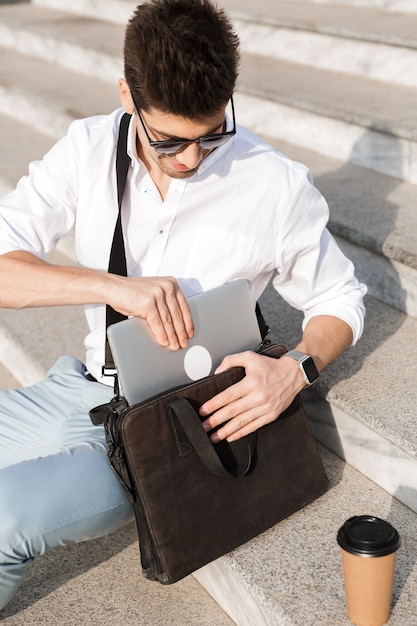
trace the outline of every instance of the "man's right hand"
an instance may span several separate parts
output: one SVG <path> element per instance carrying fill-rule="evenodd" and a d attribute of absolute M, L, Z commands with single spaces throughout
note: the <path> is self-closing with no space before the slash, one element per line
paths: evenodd
<path fill-rule="evenodd" d="M 187 347 L 189 339 L 193 336 L 194 328 L 189 306 L 175 278 L 169 277 L 145 277 L 137 278 L 133 277 L 118 279 L 113 289 L 109 290 L 109 303 L 114 309 L 127 316 L 138 316 L 146 320 L 157 342 L 162 346 L 169 347 L 172 351 Z"/>

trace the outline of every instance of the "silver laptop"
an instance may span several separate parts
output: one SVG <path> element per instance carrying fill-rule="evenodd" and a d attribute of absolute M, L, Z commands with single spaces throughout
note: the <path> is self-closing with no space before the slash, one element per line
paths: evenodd
<path fill-rule="evenodd" d="M 237 280 L 188 298 L 194 325 L 194 336 L 189 342 L 188 347 L 174 352 L 157 344 L 145 320 L 133 317 L 108 327 L 108 338 L 117 372 L 122 394 L 131 406 L 165 390 L 196 380 L 213 373 L 226 355 L 247 350 L 256 350 L 262 342 L 255 311 L 251 300 L 249 287 L 246 280 Z"/>

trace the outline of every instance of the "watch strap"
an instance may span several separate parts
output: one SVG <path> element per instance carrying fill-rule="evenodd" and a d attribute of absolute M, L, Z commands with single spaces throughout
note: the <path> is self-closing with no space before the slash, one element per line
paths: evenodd
<path fill-rule="evenodd" d="M 291 350 L 287 352 L 286 351 L 285 356 L 288 356 L 299 362 L 300 362 L 310 355 L 308 355 L 298 350 Z"/>
<path fill-rule="evenodd" d="M 287 352 L 282 356 L 287 356 L 295 360 L 299 363 L 299 368 L 303 378 L 307 386 L 309 386 L 315 382 L 319 376 L 319 373 L 315 365 L 313 358 L 309 355 L 297 350 L 291 350 Z M 311 372 L 311 376 L 309 376 L 304 365 L 305 364 Z"/>

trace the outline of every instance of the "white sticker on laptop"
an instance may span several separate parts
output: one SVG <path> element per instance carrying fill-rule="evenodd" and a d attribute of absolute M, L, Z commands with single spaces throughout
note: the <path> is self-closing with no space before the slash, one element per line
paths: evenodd
<path fill-rule="evenodd" d="M 187 375 L 191 380 L 197 380 L 210 374 L 212 367 L 212 359 L 208 350 L 199 344 L 188 349 L 184 358 L 184 368 Z"/>

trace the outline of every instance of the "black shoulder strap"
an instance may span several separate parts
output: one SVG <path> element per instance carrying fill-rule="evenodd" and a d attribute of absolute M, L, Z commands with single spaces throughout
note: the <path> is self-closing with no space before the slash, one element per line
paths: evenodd
<path fill-rule="evenodd" d="M 257 318 L 258 325 L 260 330 L 262 341 L 262 345 L 266 345 L 269 341 L 269 339 L 267 343 L 265 343 L 266 336 L 270 333 L 270 328 L 267 324 L 263 316 L 259 303 L 257 301 L 255 311 Z"/>
<path fill-rule="evenodd" d="M 125 113 L 121 119 L 117 149 L 116 164 L 117 187 L 118 197 L 118 207 L 119 209 L 112 243 L 108 268 L 108 273 L 118 274 L 123 276 L 127 276 L 127 270 L 124 241 L 122 228 L 121 209 L 123 195 L 130 163 L 130 159 L 127 153 L 127 145 L 128 131 L 131 115 Z M 115 366 L 106 334 L 105 351 L 105 364 L 103 370 L 103 374 L 114 375 Z M 109 326 L 127 318 L 108 305 L 106 307 L 106 331 Z M 264 340 L 269 331 L 269 329 L 263 317 L 258 302 L 255 309 L 262 338 Z"/>
<path fill-rule="evenodd" d="M 108 273 L 118 274 L 123 276 L 127 276 L 127 268 L 123 235 L 121 213 L 122 200 L 130 163 L 130 159 L 127 153 L 127 145 L 128 131 L 131 115 L 125 112 L 120 123 L 116 160 L 116 167 L 118 202 L 118 216 L 116 224 L 110 254 L 108 269 Z M 111 306 L 106 305 L 106 329 L 111 325 L 126 318 L 127 317 L 114 310 Z M 105 352 L 105 362 L 103 373 L 107 370 L 114 370 L 114 362 L 111 353 L 110 347 L 106 335 Z"/>

